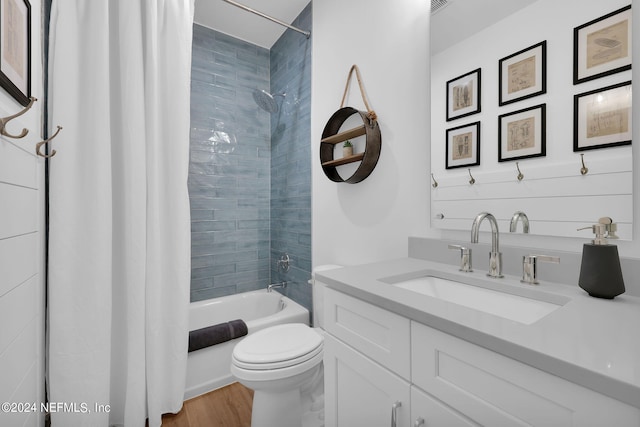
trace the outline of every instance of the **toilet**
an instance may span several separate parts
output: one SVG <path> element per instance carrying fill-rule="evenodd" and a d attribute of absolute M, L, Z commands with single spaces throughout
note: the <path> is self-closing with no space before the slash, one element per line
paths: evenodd
<path fill-rule="evenodd" d="M 324 427 L 324 387 L 323 364 L 324 325 L 322 313 L 324 308 L 324 285 L 315 282 L 315 272 L 342 267 L 337 265 L 327 265 L 314 268 L 312 280 L 314 329 L 302 323 L 294 323 L 272 326 L 256 332 L 246 337 L 235 346 L 232 355 L 231 372 L 241 384 L 254 390 L 251 427 Z"/>
<path fill-rule="evenodd" d="M 302 323 L 291 323 L 269 327 L 248 336 L 235 346 L 232 356 L 231 372 L 241 384 L 254 390 L 251 427 L 323 427 L 323 373 L 322 364 L 324 339 L 322 333 Z"/>

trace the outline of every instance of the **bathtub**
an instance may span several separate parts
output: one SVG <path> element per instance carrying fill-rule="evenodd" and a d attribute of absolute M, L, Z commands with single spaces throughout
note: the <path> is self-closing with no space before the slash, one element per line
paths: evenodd
<path fill-rule="evenodd" d="M 236 319 L 242 319 L 246 322 L 249 334 L 273 325 L 285 323 L 302 323 L 309 324 L 309 311 L 299 304 L 275 291 L 268 293 L 265 289 L 191 303 L 189 310 L 189 328 L 193 330 Z M 240 338 L 188 353 L 186 385 L 184 399 L 189 399 L 232 383 L 236 381 L 230 372 L 231 357 L 234 346 L 243 338 Z"/>

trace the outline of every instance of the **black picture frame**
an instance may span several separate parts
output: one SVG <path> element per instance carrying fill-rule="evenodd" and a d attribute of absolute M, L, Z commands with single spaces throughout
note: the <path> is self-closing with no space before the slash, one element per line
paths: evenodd
<path fill-rule="evenodd" d="M 1 0 L 0 5 L 0 86 L 23 106 L 28 106 L 31 95 L 31 6 L 28 0 Z"/>
<path fill-rule="evenodd" d="M 446 144 L 445 165 L 446 169 L 450 169 L 480 165 L 480 142 L 481 138 L 480 129 L 480 121 L 459 126 L 446 130 Z"/>
<path fill-rule="evenodd" d="M 628 81 L 574 95 L 574 143 L 573 152 L 627 145 L 632 144 L 632 81 Z"/>
<path fill-rule="evenodd" d="M 526 99 L 546 93 L 547 89 L 546 81 L 547 59 L 547 44 L 546 40 L 521 50 L 499 60 L 499 106 L 503 106 L 515 102 Z"/>
<path fill-rule="evenodd" d="M 479 68 L 450 80 L 446 84 L 446 121 L 450 121 L 481 112 L 481 68 Z"/>
<path fill-rule="evenodd" d="M 498 161 L 501 162 L 546 156 L 546 104 L 538 105 L 501 115 L 498 118 Z"/>
<path fill-rule="evenodd" d="M 631 47 L 632 33 L 631 5 L 622 8 L 574 28 L 574 54 L 573 81 L 574 85 L 631 69 L 632 65 L 632 51 Z"/>

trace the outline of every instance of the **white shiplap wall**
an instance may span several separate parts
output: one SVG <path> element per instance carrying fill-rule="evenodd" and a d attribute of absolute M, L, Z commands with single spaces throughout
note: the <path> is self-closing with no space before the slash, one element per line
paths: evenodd
<path fill-rule="evenodd" d="M 43 231 L 42 178 L 43 162 L 30 152 L 3 137 L 0 141 L 0 311 L 0 396 L 0 402 L 42 402 L 44 356 L 43 352 L 44 336 Z M 40 425 L 37 419 L 43 416 L 39 413 L 10 413 L 0 412 L 0 425 Z M 30 148 L 32 144 L 23 144 Z"/>
<path fill-rule="evenodd" d="M 591 232 L 575 230 L 597 222 L 600 217 L 609 216 L 618 224 L 620 239 L 633 239 L 633 166 L 631 146 L 573 152 L 573 109 L 574 95 L 631 80 L 631 71 L 626 71 L 577 85 L 573 85 L 573 28 L 629 4 L 631 0 L 613 0 L 606 2 L 591 0 L 580 3 L 580 7 L 570 0 L 538 0 L 531 5 L 440 53 L 432 58 L 431 127 L 431 171 L 440 185 L 431 191 L 431 227 L 435 229 L 469 231 L 474 218 L 479 212 L 487 211 L 497 216 L 500 231 L 508 231 L 509 221 L 515 211 L 524 211 L 531 221 L 531 233 L 544 236 L 557 236 L 586 239 L 592 237 Z M 516 161 L 498 162 L 498 116 L 544 103 L 546 105 L 546 156 L 520 160 L 519 165 L 525 177 L 518 183 Z M 503 106 L 498 105 L 499 59 L 535 44 L 547 40 L 547 93 Z M 480 165 L 469 168 L 477 182 L 470 186 L 467 168 L 445 170 L 446 130 L 477 121 L 481 122 Z M 446 122 L 446 81 L 478 68 L 482 69 L 480 113 Z M 589 171 L 584 177 L 580 173 L 581 152 Z M 443 213 L 444 219 L 437 219 Z"/>
<path fill-rule="evenodd" d="M 19 133 L 23 127 L 29 130 L 29 134 L 23 139 L 0 138 L 0 402 L 33 402 L 39 405 L 36 412 L 10 412 L 0 411 L 0 426 L 44 426 L 44 415 L 38 408 L 44 397 L 44 169 L 44 161 L 35 155 L 34 146 L 40 140 L 42 101 L 37 101 L 28 113 L 7 124 L 10 133 Z M 40 0 L 31 0 L 32 28 L 32 95 L 42 100 L 42 86 Z M 22 110 L 21 106 L 0 88 L 0 117 L 5 117 Z"/>
<path fill-rule="evenodd" d="M 491 212 L 498 221 L 500 230 L 508 231 L 515 207 L 528 215 L 532 234 L 588 238 L 592 236 L 591 232 L 576 230 L 596 222 L 599 217 L 611 216 L 617 224 L 619 238 L 632 240 L 633 219 L 632 158 L 627 156 L 604 159 L 590 159 L 584 162 L 589 170 L 585 176 L 580 173 L 581 163 L 568 163 L 520 166 L 524 178 L 519 182 L 517 178 L 518 172 L 514 164 L 512 169 L 492 172 L 472 172 L 475 183 L 471 185 L 467 168 L 442 177 L 437 187 L 432 189 L 432 225 L 437 228 L 468 231 L 477 213 L 484 211 Z M 521 233 L 523 227 L 519 224 L 516 229 Z M 469 209 L 471 203 L 474 209 Z"/>

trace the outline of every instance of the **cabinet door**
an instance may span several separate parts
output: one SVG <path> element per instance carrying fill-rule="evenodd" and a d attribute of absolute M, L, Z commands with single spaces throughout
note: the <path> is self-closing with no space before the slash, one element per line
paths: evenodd
<path fill-rule="evenodd" d="M 409 383 L 371 360 L 331 335 L 326 335 L 324 346 L 325 400 L 325 426 L 330 427 L 354 427 L 358 426 L 377 427 L 392 427 L 392 415 L 394 403 L 396 407 L 396 426 L 409 426 L 410 406 L 410 387 Z"/>
<path fill-rule="evenodd" d="M 376 362 L 407 380 L 410 376 L 410 323 L 409 319 L 353 297 L 331 289 L 326 289 L 324 294 L 325 314 L 325 330 Z"/>
<path fill-rule="evenodd" d="M 479 425 L 470 420 L 452 408 L 446 405 L 414 386 L 411 386 L 411 416 L 412 426 L 419 427 L 479 427 Z"/>
<path fill-rule="evenodd" d="M 421 324 L 413 322 L 412 326 L 412 380 L 414 384 L 471 419 L 483 425 L 500 427 L 525 426 L 557 426 L 594 427 L 609 426 L 624 427 L 640 427 L 640 413 L 638 409 L 507 357 Z"/>

